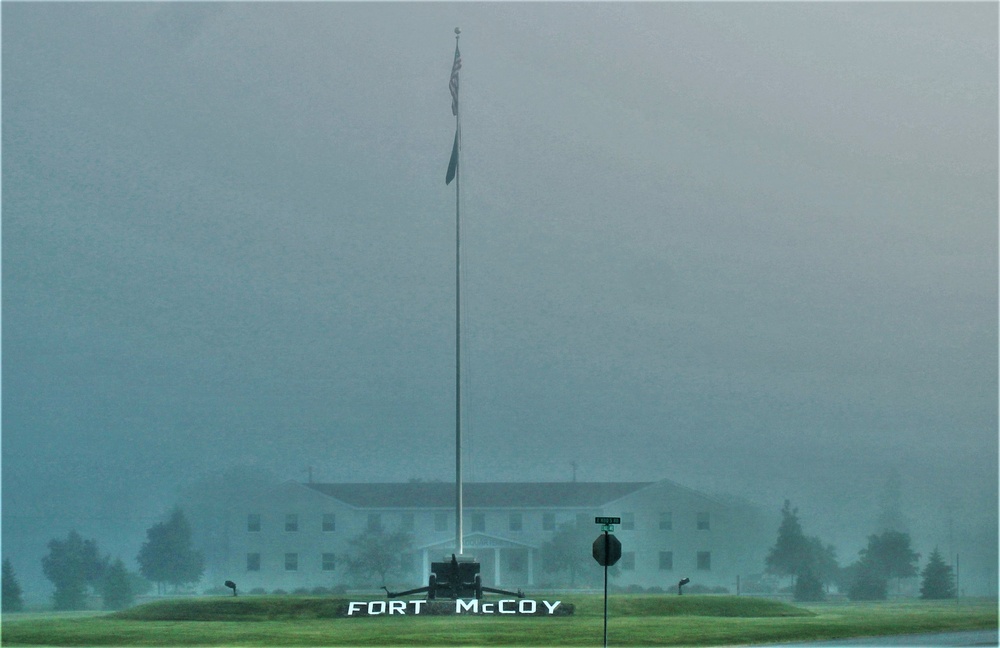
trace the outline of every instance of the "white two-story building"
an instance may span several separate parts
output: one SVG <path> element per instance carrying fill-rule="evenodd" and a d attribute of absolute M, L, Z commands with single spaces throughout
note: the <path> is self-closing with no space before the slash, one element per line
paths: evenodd
<path fill-rule="evenodd" d="M 738 575 L 761 571 L 767 547 L 762 532 L 773 534 L 751 507 L 724 502 L 667 480 L 654 482 L 625 482 L 467 483 L 463 485 L 465 553 L 480 561 L 484 584 L 507 589 L 558 585 L 561 577 L 544 568 L 543 547 L 562 526 L 575 523 L 587 539 L 571 549 L 589 557 L 601 528 L 593 522 L 595 516 L 621 517 L 622 523 L 614 531 L 624 548 L 613 583 L 670 589 L 684 576 L 695 584 L 733 589 Z M 455 551 L 455 486 L 445 482 L 379 483 L 309 483 L 285 482 L 248 504 L 246 510 L 236 511 L 228 524 L 231 550 L 225 570 L 244 592 L 259 587 L 269 591 L 351 584 L 346 572 L 349 556 L 358 548 L 358 538 L 379 529 L 408 531 L 414 542 L 402 558 L 402 568 L 391 585 L 412 587 L 427 584 L 431 562 L 443 560 Z M 602 570 L 591 558 L 585 568 Z"/>

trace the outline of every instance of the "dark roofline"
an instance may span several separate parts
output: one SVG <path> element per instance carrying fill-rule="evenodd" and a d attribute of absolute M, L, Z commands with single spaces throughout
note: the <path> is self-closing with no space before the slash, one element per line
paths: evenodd
<path fill-rule="evenodd" d="M 594 508 L 619 499 L 651 485 L 657 482 L 465 482 L 463 486 L 463 503 L 466 508 L 542 508 L 547 507 L 570 508 Z M 358 508 L 453 508 L 455 503 L 455 485 L 448 482 L 385 482 L 381 483 L 309 483 L 301 485 Z"/>

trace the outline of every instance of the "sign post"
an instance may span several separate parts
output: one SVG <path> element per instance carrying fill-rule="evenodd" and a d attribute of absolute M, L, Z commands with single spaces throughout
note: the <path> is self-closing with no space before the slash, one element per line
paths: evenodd
<path fill-rule="evenodd" d="M 602 532 L 593 543 L 593 556 L 598 563 L 604 566 L 604 629 L 603 646 L 607 648 L 608 586 L 608 567 L 615 564 L 621 557 L 622 546 L 619 540 L 609 532 L 614 531 L 614 525 L 622 523 L 620 517 L 595 517 L 595 523 L 602 525 Z"/>

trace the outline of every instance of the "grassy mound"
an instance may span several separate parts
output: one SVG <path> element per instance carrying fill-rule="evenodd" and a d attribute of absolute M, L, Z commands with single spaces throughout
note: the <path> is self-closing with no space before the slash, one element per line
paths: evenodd
<path fill-rule="evenodd" d="M 159 601 L 145 604 L 110 615 L 114 619 L 145 621 L 254 621 L 337 618 L 339 609 L 347 603 L 347 599 L 319 597 L 252 596 L 248 597 L 212 597 Z M 609 598 L 609 614 L 618 617 L 648 617 L 681 616 L 747 618 L 805 617 L 814 616 L 810 611 L 777 601 L 756 598 L 725 596 L 616 595 Z M 566 602 L 575 604 L 575 616 L 603 616 L 603 597 L 592 595 L 565 596 Z M 539 597 L 556 601 L 556 596 Z"/>
<path fill-rule="evenodd" d="M 348 600 L 322 597 L 255 596 L 251 597 L 212 597 L 158 601 L 145 604 L 109 615 L 116 619 L 144 621 L 255 621 L 335 618 L 338 610 Z"/>
<path fill-rule="evenodd" d="M 609 597 L 609 615 L 635 617 L 683 616 L 745 618 L 807 617 L 816 616 L 813 612 L 779 601 L 760 598 L 714 595 L 710 596 L 636 595 L 619 595 Z M 603 596 L 582 598 L 576 602 L 576 614 L 594 614 L 603 615 Z"/>

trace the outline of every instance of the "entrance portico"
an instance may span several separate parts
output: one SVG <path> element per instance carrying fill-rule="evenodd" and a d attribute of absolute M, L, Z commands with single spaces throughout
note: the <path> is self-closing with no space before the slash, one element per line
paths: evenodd
<path fill-rule="evenodd" d="M 534 585 L 534 565 L 538 548 L 532 545 L 479 532 L 463 535 L 465 555 L 474 557 L 480 564 L 483 584 L 499 587 L 530 586 Z M 454 551 L 454 541 L 444 540 L 416 548 L 420 552 L 422 569 L 422 581 L 426 582 L 429 578 L 431 562 L 449 558 Z"/>

